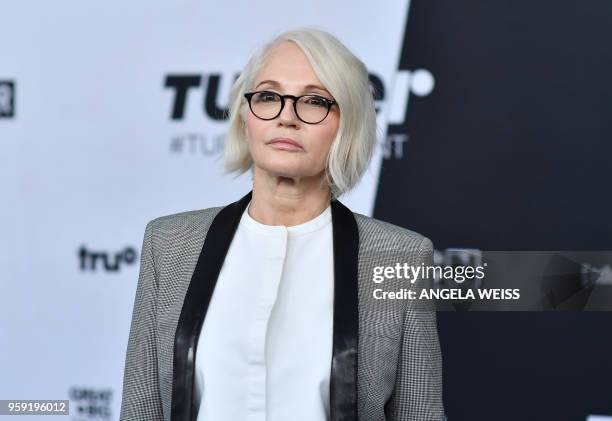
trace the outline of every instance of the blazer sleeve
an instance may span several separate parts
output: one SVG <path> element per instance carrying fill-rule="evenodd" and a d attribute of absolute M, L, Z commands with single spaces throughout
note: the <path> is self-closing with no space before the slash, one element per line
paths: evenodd
<path fill-rule="evenodd" d="M 442 396 L 442 360 L 437 329 L 437 320 L 434 302 L 419 300 L 409 300 L 404 318 L 396 380 L 394 390 L 387 407 L 388 419 L 393 421 L 424 420 L 445 420 Z M 433 264 L 433 244 L 428 238 L 424 238 L 419 246 L 418 260 L 415 265 L 423 263 L 427 266 Z M 423 287 L 427 287 L 427 280 L 422 278 L 416 281 Z"/>
<path fill-rule="evenodd" d="M 159 384 L 156 337 L 157 283 L 153 255 L 152 241 L 154 220 L 147 224 L 143 240 L 138 281 L 127 348 L 124 372 L 120 420 L 139 421 L 163 421 L 163 414 Z"/>

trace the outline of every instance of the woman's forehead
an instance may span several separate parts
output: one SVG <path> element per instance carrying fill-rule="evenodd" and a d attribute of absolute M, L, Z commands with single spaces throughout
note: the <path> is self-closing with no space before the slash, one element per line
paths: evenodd
<path fill-rule="evenodd" d="M 324 92 L 325 93 L 330 93 L 318 80 L 310 82 L 301 80 L 287 81 L 282 81 L 271 79 L 265 79 L 257 82 L 255 88 L 264 87 L 269 87 L 276 88 L 281 90 L 290 89 L 300 89 L 304 91 L 311 91 L 311 90 Z"/>
<path fill-rule="evenodd" d="M 264 80 L 270 80 L 275 81 L 281 84 L 292 84 L 299 81 L 305 85 L 322 85 L 314 71 L 310 62 L 300 47 L 292 42 L 284 42 L 271 48 L 264 60 L 260 69 L 257 81 L 259 83 Z"/>

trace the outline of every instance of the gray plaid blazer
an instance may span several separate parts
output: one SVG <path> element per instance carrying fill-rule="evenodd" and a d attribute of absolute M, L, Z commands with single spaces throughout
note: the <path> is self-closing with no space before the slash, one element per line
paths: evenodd
<path fill-rule="evenodd" d="M 330 421 L 366 421 L 445 420 L 442 398 L 442 363 L 433 304 L 423 301 L 403 299 L 373 299 L 374 290 L 395 291 L 412 287 L 405 279 L 388 279 L 380 283 L 373 282 L 374 267 L 383 266 L 432 264 L 433 242 L 418 233 L 353 212 L 336 200 L 331 201 L 334 260 L 334 294 L 333 351 L 330 378 Z M 120 420 L 136 421 L 190 421 L 196 418 L 194 399 L 194 367 L 197 339 L 224 259 L 240 219 L 251 197 L 251 191 L 241 199 L 225 207 L 217 207 L 160 217 L 149 222 L 145 229 L 138 282 L 125 361 Z"/>

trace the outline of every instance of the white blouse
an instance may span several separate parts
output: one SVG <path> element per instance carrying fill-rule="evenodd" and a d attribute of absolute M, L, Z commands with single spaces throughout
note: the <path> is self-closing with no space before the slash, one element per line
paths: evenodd
<path fill-rule="evenodd" d="M 250 202 L 241 219 L 223 264 L 198 340 L 195 369 L 195 405 L 199 407 L 198 421 L 320 421 L 329 420 L 329 387 L 332 353 L 333 317 L 333 261 L 331 207 L 315 218 L 302 224 L 290 227 L 265 225 L 254 220 L 249 214 Z"/>

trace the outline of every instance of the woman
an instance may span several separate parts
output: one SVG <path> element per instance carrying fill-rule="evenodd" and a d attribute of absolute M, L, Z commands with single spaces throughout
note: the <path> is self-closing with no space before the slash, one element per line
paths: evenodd
<path fill-rule="evenodd" d="M 393 291 L 412 286 L 398 277 L 372 282 L 376 268 L 404 263 L 411 265 L 431 264 L 432 242 L 420 234 L 352 212 L 336 199 L 354 186 L 368 165 L 376 138 L 375 109 L 365 66 L 345 46 L 328 33 L 312 28 L 283 33 L 255 53 L 232 88 L 228 139 L 225 151 L 227 169 L 238 172 L 253 170 L 253 190 L 231 205 L 160 217 L 148 223 L 145 231 L 140 271 L 126 359 L 121 420 L 284 420 L 443 420 L 441 364 L 435 314 L 430 305 L 412 300 L 375 300 L 374 289 Z"/>

